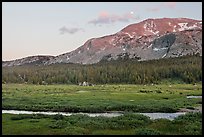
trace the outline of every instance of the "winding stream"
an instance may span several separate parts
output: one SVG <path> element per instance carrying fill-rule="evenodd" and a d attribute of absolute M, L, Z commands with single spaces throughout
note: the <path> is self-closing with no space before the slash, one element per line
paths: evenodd
<path fill-rule="evenodd" d="M 13 110 L 2 110 L 2 113 L 13 114 L 36 114 L 53 115 L 60 114 L 66 116 L 70 116 L 76 114 L 80 114 L 87 115 L 91 117 L 103 116 L 106 117 L 115 117 L 123 115 L 123 113 L 111 112 L 113 113 L 81 113 L 83 112 L 78 113 L 74 113 L 60 112 L 37 112 L 29 111 Z M 178 112 L 176 113 L 134 113 L 136 114 L 140 114 L 150 117 L 150 119 L 159 119 L 163 118 L 167 119 L 172 120 L 177 117 L 181 115 L 183 115 L 187 113 L 185 112 Z"/>
<path fill-rule="evenodd" d="M 2 110 L 2 113 L 13 114 L 36 114 L 53 115 L 60 114 L 64 116 L 69 116 L 78 114 L 87 115 L 90 117 L 95 117 L 99 116 L 108 117 L 115 117 L 123 115 L 123 113 L 116 112 L 104 113 L 83 113 L 81 112 L 77 113 L 61 112 L 37 112 L 31 111 L 15 110 Z M 189 112 L 177 112 L 175 113 L 134 113 L 136 114 L 140 114 L 150 117 L 150 119 L 154 120 L 155 119 L 160 119 L 162 118 L 172 120 L 181 115 L 184 115 Z M 202 96 L 187 96 L 187 98 L 202 98 Z M 202 114 L 202 110 L 191 110 L 191 112 L 201 112 Z"/>
<path fill-rule="evenodd" d="M 115 117 L 123 115 L 122 113 L 83 113 L 81 112 L 77 113 L 61 112 L 37 112 L 29 111 L 13 110 L 2 110 L 2 113 L 15 114 L 38 114 L 51 115 L 55 115 L 60 114 L 64 116 L 69 116 L 79 114 L 87 115 L 91 117 L 101 116 L 108 117 Z"/>

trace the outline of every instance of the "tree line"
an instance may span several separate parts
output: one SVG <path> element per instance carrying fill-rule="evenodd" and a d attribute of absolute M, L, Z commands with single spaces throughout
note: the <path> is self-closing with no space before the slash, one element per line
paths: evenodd
<path fill-rule="evenodd" d="M 193 83 L 202 81 L 202 57 L 189 55 L 184 57 L 162 59 L 156 60 L 142 61 L 138 61 L 134 59 L 124 59 L 108 61 L 102 61 L 96 64 L 83 65 L 81 64 L 59 64 L 35 66 L 36 65 L 29 65 L 9 67 L 2 67 L 2 83 L 17 83 L 40 84 L 77 84 L 80 82 L 86 81 L 95 84 L 149 84 L 154 83 L 156 84 L 166 79 L 176 79 L 183 82 L 188 83 Z"/>

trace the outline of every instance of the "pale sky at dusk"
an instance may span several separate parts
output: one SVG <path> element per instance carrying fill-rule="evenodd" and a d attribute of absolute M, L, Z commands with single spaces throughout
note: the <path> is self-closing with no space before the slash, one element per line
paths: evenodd
<path fill-rule="evenodd" d="M 29 56 L 40 55 L 54 55 L 54 56 L 71 51 L 83 45 L 88 39 L 116 33 L 128 25 L 142 21 L 149 18 L 162 18 L 166 17 L 171 18 L 188 18 L 202 20 L 202 2 L 143 2 L 95 2 L 58 2 L 19 2 L 15 3 L 11 2 L 2 2 L 2 60 L 10 60 L 17 59 Z"/>

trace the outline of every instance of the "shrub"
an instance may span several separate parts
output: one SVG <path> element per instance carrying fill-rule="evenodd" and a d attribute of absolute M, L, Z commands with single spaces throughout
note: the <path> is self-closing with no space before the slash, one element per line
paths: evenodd
<path fill-rule="evenodd" d="M 202 104 L 202 100 L 200 100 L 195 103 L 197 104 Z"/>
<path fill-rule="evenodd" d="M 53 119 L 57 120 L 61 120 L 64 119 L 64 116 L 60 114 L 57 114 L 53 116 Z"/>
<path fill-rule="evenodd" d="M 190 106 L 189 106 L 185 108 L 189 109 L 194 110 L 195 110 L 195 108 Z"/>
<path fill-rule="evenodd" d="M 195 113 L 191 112 L 189 113 L 188 113 L 185 115 L 178 116 L 174 121 L 179 121 L 188 122 L 192 123 L 198 121 L 202 122 L 202 113 L 199 112 Z"/>
<path fill-rule="evenodd" d="M 202 135 L 202 124 L 199 122 L 193 122 L 195 123 L 187 124 L 185 125 L 182 130 L 183 130 L 183 134 L 190 135 Z"/>
<path fill-rule="evenodd" d="M 148 90 L 140 90 L 141 93 L 149 93 L 154 91 Z"/>
<path fill-rule="evenodd" d="M 159 90 L 155 90 L 156 93 L 163 93 Z"/>
<path fill-rule="evenodd" d="M 59 120 L 54 123 L 48 126 L 51 128 L 54 129 L 61 129 L 66 127 L 67 125 L 66 121 L 60 120 Z"/>

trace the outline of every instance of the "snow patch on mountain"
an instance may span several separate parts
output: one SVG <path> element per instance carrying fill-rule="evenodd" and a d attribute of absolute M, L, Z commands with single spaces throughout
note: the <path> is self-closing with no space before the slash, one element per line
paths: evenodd
<path fill-rule="evenodd" d="M 162 48 L 153 48 L 154 52 L 155 51 L 165 50 L 169 48 L 168 47 L 164 47 Z"/>
<path fill-rule="evenodd" d="M 166 53 L 161 57 L 163 58 L 168 54 Z"/>
<path fill-rule="evenodd" d="M 151 43 L 147 48 L 149 48 L 153 45 Z"/>
<path fill-rule="evenodd" d="M 187 27 L 188 23 L 179 23 L 177 24 L 181 27 L 177 30 L 181 31 L 193 29 L 198 27 L 196 24 L 198 23 L 193 24 L 193 26 L 188 26 Z"/>
<path fill-rule="evenodd" d="M 135 37 L 133 35 L 132 37 L 129 33 L 124 33 L 126 34 L 131 38 Z"/>

